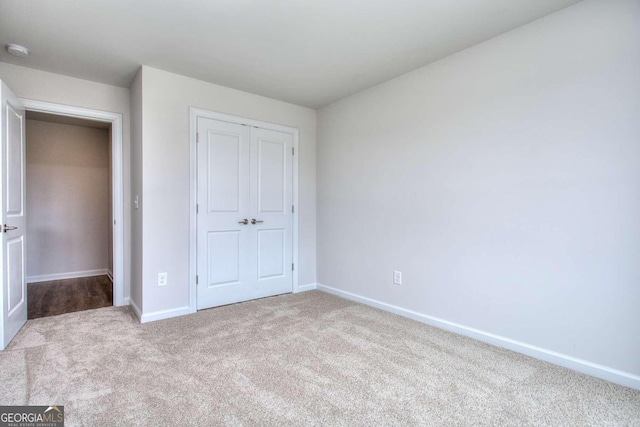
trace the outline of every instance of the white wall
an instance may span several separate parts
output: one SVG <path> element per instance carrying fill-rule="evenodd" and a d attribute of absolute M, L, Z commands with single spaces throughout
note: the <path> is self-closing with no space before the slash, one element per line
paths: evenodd
<path fill-rule="evenodd" d="M 119 113 L 123 115 L 123 137 L 124 201 L 124 221 L 125 299 L 129 296 L 131 268 L 129 261 L 130 257 L 131 223 L 130 211 L 131 207 L 130 176 L 130 170 L 129 89 L 107 85 L 0 62 L 0 79 L 6 83 L 18 97 L 35 100 Z"/>
<path fill-rule="evenodd" d="M 143 284 L 142 277 L 143 271 L 142 220 L 143 202 L 142 193 L 142 139 L 143 135 L 142 122 L 142 68 L 136 76 L 131 86 L 131 97 L 130 101 L 131 123 L 131 201 L 138 197 L 139 203 L 138 208 L 132 201 L 131 212 L 131 286 L 130 299 L 139 317 L 143 308 Z"/>
<path fill-rule="evenodd" d="M 111 202 L 109 195 L 111 184 L 109 173 L 109 149 L 108 130 L 33 120 L 26 120 L 26 185 L 27 243 L 27 277 L 68 274 L 107 269 L 109 264 Z"/>
<path fill-rule="evenodd" d="M 299 128 L 299 285 L 315 283 L 316 271 L 315 196 L 316 112 L 310 109 L 185 77 L 144 66 L 142 70 L 142 181 L 144 195 L 142 217 L 144 314 L 149 315 L 167 310 L 176 310 L 189 306 L 189 249 L 190 169 L 189 106 Z M 158 272 L 168 272 L 168 287 L 157 287 Z"/>
<path fill-rule="evenodd" d="M 640 29 L 640 2 L 631 0 L 586 1 L 413 72 L 321 109 L 318 116 L 318 282 L 330 287 L 636 375 L 640 375 Z M 400 287 L 392 283 L 392 270 L 401 270 L 404 282 Z"/>

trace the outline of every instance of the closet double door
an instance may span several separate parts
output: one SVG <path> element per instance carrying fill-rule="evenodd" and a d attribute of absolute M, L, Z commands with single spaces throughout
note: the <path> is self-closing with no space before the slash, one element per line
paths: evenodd
<path fill-rule="evenodd" d="M 291 292 L 293 284 L 293 176 L 293 139 L 292 134 L 199 117 L 197 125 L 197 307 L 202 309 Z"/>

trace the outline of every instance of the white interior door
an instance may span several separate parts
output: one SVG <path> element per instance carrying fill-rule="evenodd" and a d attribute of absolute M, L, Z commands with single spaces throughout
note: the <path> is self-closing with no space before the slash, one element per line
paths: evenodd
<path fill-rule="evenodd" d="M 2 321 L 2 349 L 6 347 L 27 320 L 27 291 L 25 277 L 25 233 L 26 229 L 25 212 L 25 112 L 19 101 L 4 83 L 0 82 L 2 117 L 0 123 L 1 138 L 0 161 L 0 178 L 2 189 L 1 207 L 2 263 L 1 285 Z"/>
<path fill-rule="evenodd" d="M 243 125 L 202 118 L 198 118 L 197 173 L 197 306 L 202 309 L 268 296 L 291 292 L 293 280 L 292 270 L 292 136 L 286 133 L 265 130 Z"/>

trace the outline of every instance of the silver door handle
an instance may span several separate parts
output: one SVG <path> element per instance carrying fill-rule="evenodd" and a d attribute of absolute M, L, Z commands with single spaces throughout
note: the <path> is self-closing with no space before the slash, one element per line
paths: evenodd
<path fill-rule="evenodd" d="M 252 224 L 254 225 L 258 223 L 262 223 L 265 221 L 260 220 L 256 220 L 254 217 L 251 221 L 251 225 Z"/>
<path fill-rule="evenodd" d="M 248 219 L 244 218 L 246 219 L 242 219 L 244 220 L 237 222 L 240 224 L 247 225 L 249 223 Z"/>
<path fill-rule="evenodd" d="M 7 233 L 5 232 L 15 230 L 19 227 L 13 226 L 11 226 L 4 224 L 3 228 L 3 232 Z"/>

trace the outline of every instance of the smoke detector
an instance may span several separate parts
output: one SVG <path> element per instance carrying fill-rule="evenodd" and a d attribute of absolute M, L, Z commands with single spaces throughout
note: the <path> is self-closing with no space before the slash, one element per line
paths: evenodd
<path fill-rule="evenodd" d="M 7 51 L 11 54 L 18 57 L 24 57 L 28 56 L 29 52 L 27 48 L 23 46 L 16 44 L 8 44 L 6 47 Z"/>

